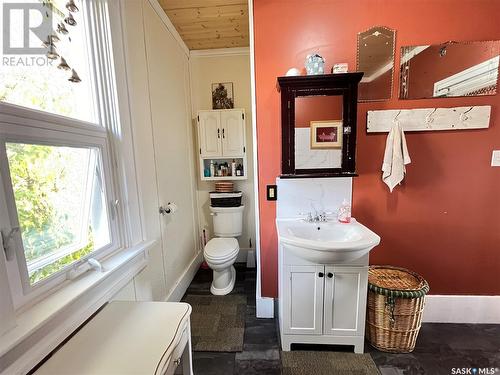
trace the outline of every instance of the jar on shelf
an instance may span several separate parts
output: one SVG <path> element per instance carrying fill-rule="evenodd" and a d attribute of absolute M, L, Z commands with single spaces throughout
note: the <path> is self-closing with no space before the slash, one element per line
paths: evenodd
<path fill-rule="evenodd" d="M 313 75 L 324 74 L 324 67 L 325 61 L 323 57 L 318 54 L 309 54 L 311 55 L 307 55 L 305 62 L 305 68 L 308 76 L 309 75 Z"/>

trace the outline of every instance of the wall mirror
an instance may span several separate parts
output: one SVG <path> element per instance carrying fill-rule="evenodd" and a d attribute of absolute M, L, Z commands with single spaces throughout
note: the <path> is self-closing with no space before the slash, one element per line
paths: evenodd
<path fill-rule="evenodd" d="M 392 97 L 394 62 L 395 41 L 396 31 L 383 26 L 376 26 L 357 34 L 357 71 L 365 73 L 359 85 L 359 101 L 371 101 L 386 100 Z"/>
<path fill-rule="evenodd" d="M 343 113 L 343 95 L 335 95 L 333 96 L 300 96 L 295 99 L 295 168 L 301 170 L 332 168 L 341 168 L 342 160 Z"/>
<path fill-rule="evenodd" d="M 355 175 L 356 120 L 357 112 L 357 95 L 358 85 L 363 73 L 342 73 L 308 76 L 278 77 L 278 88 L 281 93 L 282 153 L 282 178 L 351 176 Z"/>
<path fill-rule="evenodd" d="M 405 46 L 401 47 L 400 82 L 399 95 L 400 99 L 414 99 L 444 97 L 495 95 L 497 91 L 497 84 L 499 64 L 500 46 L 500 41 L 480 41 L 478 42 L 449 42 L 442 44 L 432 45 Z"/>

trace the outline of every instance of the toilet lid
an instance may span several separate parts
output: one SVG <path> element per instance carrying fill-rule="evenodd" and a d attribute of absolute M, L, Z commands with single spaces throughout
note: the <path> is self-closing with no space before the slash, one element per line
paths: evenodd
<path fill-rule="evenodd" d="M 223 258 L 229 256 L 235 252 L 238 248 L 238 241 L 234 238 L 212 238 L 206 245 L 204 251 L 207 256 L 213 258 Z"/>

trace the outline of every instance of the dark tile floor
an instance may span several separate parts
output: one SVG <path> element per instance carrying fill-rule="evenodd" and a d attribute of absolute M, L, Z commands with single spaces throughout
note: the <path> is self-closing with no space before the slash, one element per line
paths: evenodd
<path fill-rule="evenodd" d="M 380 352 L 374 349 L 367 343 L 365 349 L 372 357 L 383 375 L 411 375 L 415 374 L 444 375 L 453 374 L 453 368 L 471 368 L 471 375 L 480 375 L 479 370 L 474 373 L 472 369 L 488 369 L 484 374 L 489 375 L 500 372 L 500 325 L 442 324 L 423 324 L 414 352 L 407 354 L 392 354 Z M 233 294 L 246 294 L 248 300 L 243 351 L 239 353 L 193 352 L 194 375 L 242 375 L 253 374 L 264 375 L 281 374 L 281 367 L 277 319 L 256 319 L 255 314 L 255 270 L 237 265 L 237 279 Z M 208 294 L 212 276 L 211 270 L 200 270 L 185 294 Z M 307 350 L 318 350 L 325 347 L 317 346 L 311 347 L 302 345 L 296 349 Z M 337 348 L 341 350 L 353 350 L 349 348 Z"/>

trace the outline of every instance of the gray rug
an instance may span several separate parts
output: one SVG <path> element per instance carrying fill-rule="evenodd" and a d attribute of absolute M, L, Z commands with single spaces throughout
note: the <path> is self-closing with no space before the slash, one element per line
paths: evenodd
<path fill-rule="evenodd" d="M 209 295 L 189 295 L 183 300 L 192 306 L 191 323 L 192 347 L 194 351 L 235 352 L 240 352 L 243 348 L 243 344 L 245 324 L 245 316 L 247 300 L 246 296 L 236 295 L 217 296 Z"/>
<path fill-rule="evenodd" d="M 282 352 L 282 357 L 283 375 L 373 375 L 379 375 L 380 373 L 369 354 L 359 354 L 339 352 L 325 352 L 303 351 L 291 351 L 287 352 Z"/>

